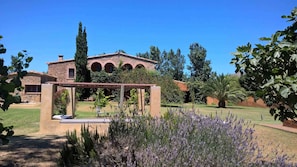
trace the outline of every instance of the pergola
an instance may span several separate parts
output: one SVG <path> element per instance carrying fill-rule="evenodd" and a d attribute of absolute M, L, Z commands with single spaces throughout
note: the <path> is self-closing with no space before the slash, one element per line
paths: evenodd
<path fill-rule="evenodd" d="M 99 119 L 85 120 L 75 121 L 67 120 L 69 121 L 61 120 L 54 120 L 52 119 L 54 104 L 54 94 L 57 89 L 57 86 L 65 87 L 68 91 L 70 95 L 70 101 L 67 107 L 67 115 L 74 116 L 75 108 L 75 88 L 103 88 L 116 89 L 120 89 L 120 101 L 119 105 L 121 109 L 123 105 L 124 95 L 125 89 L 130 89 L 134 88 L 138 89 L 138 95 L 141 96 L 138 101 L 140 109 L 144 110 L 144 93 L 145 89 L 150 88 L 150 115 L 153 117 L 160 117 L 161 101 L 161 88 L 153 84 L 138 84 L 116 83 L 98 83 L 76 82 L 49 82 L 42 85 L 41 100 L 40 123 L 40 132 L 50 132 L 54 129 L 63 129 L 67 130 L 67 127 L 62 127 L 65 122 L 69 123 L 74 122 L 78 122 L 82 124 L 91 122 L 96 124 L 96 122 L 101 123 Z"/>

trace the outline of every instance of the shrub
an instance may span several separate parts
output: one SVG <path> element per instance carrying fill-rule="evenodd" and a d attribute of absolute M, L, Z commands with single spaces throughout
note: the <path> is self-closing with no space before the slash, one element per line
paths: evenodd
<path fill-rule="evenodd" d="M 58 162 L 59 167 L 60 166 L 76 166 L 86 165 L 94 163 L 94 161 L 96 161 L 97 154 L 95 150 L 95 144 L 99 142 L 100 137 L 98 133 L 96 128 L 95 133 L 90 132 L 89 127 L 84 125 L 83 125 L 81 129 L 80 137 L 78 137 L 76 131 L 71 132 L 67 132 L 66 135 L 67 140 L 65 144 L 64 143 L 63 148 L 60 152 L 61 157 L 60 158 Z"/>
<path fill-rule="evenodd" d="M 67 105 L 69 102 L 69 94 L 67 90 L 66 89 L 62 89 L 58 91 L 54 94 L 54 114 L 58 114 L 65 115 L 66 113 Z"/>

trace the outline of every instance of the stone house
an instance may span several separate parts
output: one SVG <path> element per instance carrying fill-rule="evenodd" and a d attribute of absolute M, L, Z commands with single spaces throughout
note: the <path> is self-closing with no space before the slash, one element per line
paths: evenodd
<path fill-rule="evenodd" d="M 112 73 L 115 68 L 122 64 L 121 68 L 125 69 L 130 70 L 137 68 L 144 68 L 148 70 L 155 70 L 155 66 L 157 62 L 152 60 L 139 57 L 137 57 L 124 53 L 120 52 L 116 52 L 118 53 L 105 54 L 88 57 L 88 63 L 87 67 L 92 71 L 94 72 L 98 71 L 99 72 L 103 70 L 107 72 L 108 73 Z M 76 71 L 75 66 L 75 61 L 74 59 L 66 60 L 63 59 L 63 55 L 59 55 L 58 57 L 58 61 L 46 63 L 48 64 L 48 74 L 57 78 L 57 82 L 74 82 L 75 78 Z"/>
<path fill-rule="evenodd" d="M 30 71 L 28 73 L 22 80 L 22 85 L 25 89 L 20 92 L 16 93 L 21 96 L 22 102 L 41 102 L 41 84 L 48 82 L 74 82 L 75 78 L 76 71 L 75 64 L 75 59 L 64 60 L 62 55 L 58 55 L 58 59 L 59 60 L 47 63 L 48 67 L 48 74 L 38 72 Z M 144 68 L 150 70 L 155 70 L 155 66 L 157 62 L 152 60 L 134 56 L 125 53 L 119 52 L 114 53 L 98 55 L 88 57 L 88 64 L 87 66 L 92 72 L 105 70 L 108 73 L 112 73 L 113 70 L 121 64 L 123 69 L 131 70 L 137 68 Z M 15 74 L 11 74 L 12 78 Z"/>
<path fill-rule="evenodd" d="M 56 81 L 56 77 L 48 75 L 48 74 L 32 71 L 28 71 L 27 75 L 23 77 L 22 82 L 22 87 L 25 88 L 21 91 L 17 91 L 16 94 L 20 96 L 21 96 L 22 103 L 23 102 L 40 102 L 41 100 L 41 84 L 48 82 L 52 82 Z M 17 74 L 15 73 L 13 73 L 9 75 L 9 77 L 13 77 Z"/>

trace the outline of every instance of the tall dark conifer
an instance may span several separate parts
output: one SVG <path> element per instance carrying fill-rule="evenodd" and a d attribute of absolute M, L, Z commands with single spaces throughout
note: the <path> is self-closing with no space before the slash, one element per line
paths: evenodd
<path fill-rule="evenodd" d="M 183 78 L 184 73 L 182 72 L 184 71 L 185 59 L 183 55 L 181 54 L 181 50 L 179 49 L 177 49 L 176 53 L 172 59 L 171 58 L 171 63 L 174 71 L 173 74 L 173 78 L 176 80 L 180 80 L 180 82 Z"/>
<path fill-rule="evenodd" d="M 90 77 L 90 72 L 87 68 L 87 61 L 88 59 L 87 54 L 88 50 L 87 41 L 87 37 L 86 28 L 82 29 L 82 24 L 80 21 L 79 25 L 78 34 L 76 38 L 76 47 L 75 60 L 76 72 L 76 76 L 75 81 L 78 82 L 90 82 L 91 78 Z M 89 90 L 90 89 L 78 89 L 77 91 L 80 95 L 80 99 L 82 99 L 87 97 L 90 95 Z"/>

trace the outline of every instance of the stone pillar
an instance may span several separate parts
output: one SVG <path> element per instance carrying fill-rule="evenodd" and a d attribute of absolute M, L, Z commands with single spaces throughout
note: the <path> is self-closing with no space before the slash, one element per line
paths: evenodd
<path fill-rule="evenodd" d="M 150 87 L 150 115 L 153 117 L 160 117 L 161 113 L 161 87 L 159 86 L 154 86 Z"/>
<path fill-rule="evenodd" d="M 54 96 L 55 86 L 52 84 L 42 84 L 41 90 L 41 99 L 40 116 L 40 131 L 47 131 L 49 123 L 50 125 L 51 123 L 53 113 L 54 101 Z"/>
<path fill-rule="evenodd" d="M 65 89 L 67 89 L 69 96 L 69 103 L 67 104 L 67 108 L 66 115 L 72 116 L 72 118 L 74 118 L 76 109 L 76 102 L 75 95 L 76 91 L 75 87 L 68 87 Z"/>
<path fill-rule="evenodd" d="M 145 108 L 145 89 L 137 89 L 138 99 L 138 111 L 139 111 L 143 114 L 144 114 Z"/>

